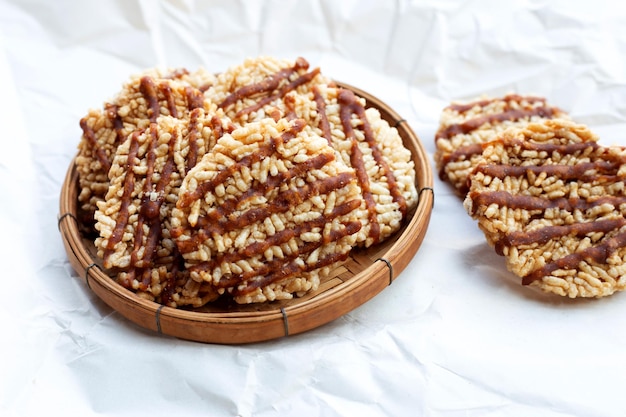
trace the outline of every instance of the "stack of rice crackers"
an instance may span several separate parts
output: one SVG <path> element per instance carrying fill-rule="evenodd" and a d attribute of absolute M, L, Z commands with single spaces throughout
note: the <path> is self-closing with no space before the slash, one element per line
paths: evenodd
<path fill-rule="evenodd" d="M 151 70 L 131 77 L 121 90 L 99 109 L 89 111 L 80 123 L 83 132 L 76 161 L 79 178 L 81 223 L 94 232 L 96 249 L 104 267 L 120 284 L 142 297 L 173 307 L 189 306 L 197 307 L 224 297 L 239 303 L 254 303 L 292 298 L 317 289 L 322 278 L 347 259 L 352 249 L 372 246 L 393 235 L 416 204 L 415 169 L 410 151 L 405 148 L 397 130 L 388 124 L 375 108 L 366 108 L 364 99 L 337 85 L 301 57 L 293 61 L 266 57 L 251 58 L 216 75 L 200 69 Z"/>
<path fill-rule="evenodd" d="M 467 103 L 453 103 L 444 109 L 435 139 L 436 149 L 434 157 L 440 177 L 451 185 L 464 200 L 463 204 L 469 214 L 476 219 L 490 246 L 506 260 L 507 268 L 520 278 L 523 284 L 537 287 L 544 291 L 570 297 L 602 297 L 626 289 L 626 194 L 624 187 L 626 176 L 626 149 L 599 145 L 597 136 L 586 126 L 573 122 L 564 111 L 548 104 L 544 98 L 511 94 L 498 98 L 483 98 Z"/>

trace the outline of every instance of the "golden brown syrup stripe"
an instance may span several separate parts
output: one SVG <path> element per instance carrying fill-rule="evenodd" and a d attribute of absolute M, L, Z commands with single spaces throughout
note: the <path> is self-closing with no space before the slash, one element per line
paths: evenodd
<path fill-rule="evenodd" d="M 295 261 L 299 256 L 311 253 L 327 242 L 321 240 L 316 242 L 304 242 L 298 247 L 298 251 L 292 253 L 281 259 L 277 258 L 266 262 L 259 268 L 239 274 L 233 274 L 223 277 L 216 286 L 222 288 L 238 286 L 233 293 L 234 296 L 244 295 L 253 291 L 257 288 L 263 287 L 275 282 L 290 278 L 300 273 L 312 271 L 339 261 L 346 259 L 349 253 L 340 253 L 332 254 L 319 260 L 312 265 L 304 264 Z M 361 227 L 361 223 L 357 221 L 352 221 L 345 224 L 343 229 L 332 231 L 328 241 L 337 241 L 344 237 L 358 232 Z M 190 267 L 190 271 L 198 271 L 207 267 L 203 263 Z M 241 283 L 247 284 L 242 288 Z"/>
<path fill-rule="evenodd" d="M 379 147 L 369 122 L 366 116 L 364 107 L 358 100 L 356 96 L 352 91 L 345 89 L 340 89 L 338 97 L 338 101 L 340 105 L 340 117 L 347 139 L 352 141 L 351 163 L 353 167 L 357 172 L 357 177 L 362 188 L 372 227 L 370 230 L 370 237 L 374 238 L 374 242 L 378 242 L 380 235 L 380 227 L 376 218 L 376 205 L 370 190 L 369 180 L 364 163 L 363 156 L 358 144 L 351 122 L 352 114 L 356 115 L 361 121 L 365 142 L 371 150 L 374 160 L 386 178 L 393 201 L 397 203 L 403 218 L 406 214 L 407 207 L 406 201 L 399 189 L 395 176 L 385 160 Z"/>
<path fill-rule="evenodd" d="M 332 146 L 332 138 L 330 126 L 327 115 L 326 110 L 326 104 L 324 99 L 319 90 L 318 86 L 314 86 L 313 89 L 314 100 L 316 104 L 316 109 L 320 119 L 319 122 L 319 127 L 322 132 L 322 136 L 327 139 L 328 143 Z"/>
<path fill-rule="evenodd" d="M 563 257 L 551 262 L 523 277 L 522 282 L 523 285 L 528 285 L 535 281 L 539 280 L 559 269 L 572 269 L 577 268 L 582 261 L 590 261 L 599 264 L 606 264 L 608 258 L 619 249 L 626 247 L 626 231 L 619 231 L 616 235 L 603 239 L 601 243 L 584 249 L 580 251 Z M 620 218 L 622 228 L 626 224 L 626 220 Z"/>
<path fill-rule="evenodd" d="M 179 242 L 179 249 L 184 253 L 195 250 L 201 242 L 216 233 L 220 234 L 242 228 L 256 222 L 260 222 L 274 214 L 283 212 L 313 196 L 328 193 L 346 186 L 355 176 L 351 173 L 342 173 L 337 176 L 307 184 L 295 190 L 288 190 L 278 194 L 276 198 L 264 206 L 250 209 L 235 218 L 228 216 L 229 211 L 225 211 L 223 207 L 217 207 L 197 222 L 198 232 L 192 238 Z M 270 188 L 262 184 L 258 186 L 262 189 Z M 174 230 L 173 235 L 178 236 L 181 232 Z M 228 208 L 232 207 L 234 203 L 230 202 Z M 259 192 L 253 192 L 250 194 L 262 194 Z M 301 166 L 307 166 L 304 162 Z"/>
<path fill-rule="evenodd" d="M 225 200 L 211 212 L 203 216 L 198 219 L 198 227 L 201 228 L 208 224 L 218 222 L 230 213 L 234 212 L 242 203 L 256 196 L 265 195 L 267 191 L 273 189 L 295 177 L 301 176 L 307 171 L 315 169 L 319 169 L 334 159 L 334 155 L 328 154 L 320 154 L 306 161 L 296 164 L 288 170 L 283 172 L 279 172 L 277 175 L 268 177 L 266 182 L 260 183 L 255 187 L 250 188 L 237 197 L 231 197 Z"/>
<path fill-rule="evenodd" d="M 288 120 L 293 120 L 298 118 L 296 110 L 296 99 L 292 96 L 284 96 L 283 100 L 286 110 L 286 114 L 283 116 Z M 272 116 L 275 121 L 279 120 L 281 116 L 280 112 L 276 108 L 276 110 Z"/>
<path fill-rule="evenodd" d="M 129 218 L 129 208 L 135 183 L 134 170 L 134 166 L 137 156 L 139 148 L 138 136 L 143 132 L 137 131 L 131 135 L 129 151 L 125 166 L 125 175 L 123 189 L 123 193 L 121 198 L 120 207 L 116 221 L 115 227 L 108 241 L 104 255 L 105 260 L 109 257 L 116 244 L 120 242 L 123 236 L 124 230 Z"/>
<path fill-rule="evenodd" d="M 339 99 L 342 104 L 350 106 L 352 110 L 362 122 L 362 127 L 365 141 L 371 150 L 375 161 L 382 171 L 387 181 L 392 198 L 398 205 L 403 217 L 406 215 L 407 206 L 406 201 L 399 189 L 397 181 L 393 172 L 390 168 L 383 156 L 382 152 L 377 142 L 371 126 L 366 116 L 364 107 L 358 102 L 355 94 L 351 90 L 343 89 L 340 93 Z"/>
<path fill-rule="evenodd" d="M 145 76 L 140 79 L 140 84 L 139 89 L 141 93 L 144 97 L 148 103 L 148 107 L 149 109 L 148 113 L 150 122 L 156 122 L 157 117 L 160 115 L 160 107 L 158 98 L 157 93 L 157 88 L 152 77 Z"/>
<path fill-rule="evenodd" d="M 273 94 L 271 94 L 262 98 L 255 104 L 240 110 L 236 113 L 235 117 L 240 117 L 260 109 L 264 106 L 276 100 L 285 96 L 289 92 L 304 84 L 308 83 L 320 73 L 320 68 L 315 69 L 302 75 L 296 79 L 281 87 Z"/>
<path fill-rule="evenodd" d="M 587 234 L 600 232 L 605 234 L 613 230 L 620 228 L 625 222 L 624 218 L 619 218 L 615 219 L 605 219 L 592 221 L 584 223 L 576 223 L 564 225 L 547 226 L 534 230 L 525 232 L 521 231 L 517 231 L 508 233 L 496 242 L 496 252 L 501 255 L 503 254 L 503 248 L 508 247 L 535 244 L 542 245 L 553 239 L 568 236 L 584 237 Z"/>
<path fill-rule="evenodd" d="M 299 236 L 303 233 L 308 232 L 315 228 L 323 228 L 326 224 L 331 222 L 337 217 L 346 215 L 355 210 L 360 206 L 360 200 L 352 200 L 337 206 L 327 215 L 322 215 L 315 219 L 298 225 L 292 229 L 286 229 L 268 237 L 265 241 L 252 243 L 242 250 L 244 256 L 250 257 L 262 254 L 272 246 L 278 246 L 289 241 L 293 238 Z M 331 236 L 325 243 L 335 240 Z"/>
<path fill-rule="evenodd" d="M 162 93 L 166 101 L 170 116 L 175 118 L 179 118 L 178 110 L 177 110 L 174 96 L 173 96 L 171 87 L 169 83 L 161 82 L 158 88 Z"/>
<path fill-rule="evenodd" d="M 537 107 L 529 110 L 519 110 L 517 109 L 509 110 L 499 113 L 479 116 L 457 124 L 453 124 L 438 132 L 435 137 L 435 141 L 442 139 L 448 139 L 459 134 L 467 134 L 477 129 L 486 124 L 500 123 L 506 121 L 515 121 L 536 116 L 547 118 L 554 118 L 555 110 L 549 107 Z"/>
<path fill-rule="evenodd" d="M 87 141 L 95 156 L 100 163 L 101 169 L 102 172 L 106 173 L 110 170 L 111 162 L 104 149 L 98 142 L 94 131 L 87 123 L 86 117 L 80 120 L 80 126 Z M 105 115 L 113 124 L 114 129 L 116 133 L 116 143 L 120 143 L 124 140 L 123 133 L 123 123 L 118 113 L 118 106 L 106 102 L 104 110 Z"/>
<path fill-rule="evenodd" d="M 276 90 L 279 86 L 281 82 L 300 70 L 307 70 L 309 66 L 308 62 L 300 57 L 291 68 L 285 68 L 257 83 L 243 86 L 238 89 L 225 98 L 218 106 L 219 107 L 224 109 L 242 99 L 261 94 L 268 94 Z"/>
<path fill-rule="evenodd" d="M 258 288 L 264 287 L 276 282 L 291 278 L 299 274 L 308 272 L 328 266 L 344 260 L 348 258 L 349 253 L 332 253 L 322 258 L 312 265 L 302 264 L 295 261 L 285 264 L 274 270 L 270 273 L 248 282 L 246 286 L 235 288 L 232 293 L 233 296 L 241 296 L 252 292 Z M 355 228 L 357 222 L 353 222 Z"/>
<path fill-rule="evenodd" d="M 578 180 L 590 182 L 601 178 L 601 174 L 611 175 L 616 173 L 622 164 L 617 161 L 609 161 L 602 160 L 590 162 L 581 162 L 574 165 L 544 165 L 540 166 L 536 165 L 520 166 L 488 164 L 476 166 L 476 172 L 480 172 L 487 176 L 503 179 L 510 176 L 517 177 L 533 173 L 534 175 L 547 174 L 547 176 L 555 176 L 564 180 Z"/>
<path fill-rule="evenodd" d="M 148 157 L 148 166 L 141 204 L 139 210 L 139 216 L 134 249 L 131 255 L 131 263 L 136 266 L 149 267 L 153 260 L 156 249 L 162 234 L 160 214 L 161 207 L 165 199 L 165 189 L 169 182 L 175 167 L 174 159 L 176 144 L 178 141 L 178 135 L 176 131 L 172 132 L 168 146 L 168 158 L 159 175 L 159 179 L 153 191 L 152 179 L 154 172 L 154 166 L 155 160 L 154 149 L 157 142 L 157 128 L 156 124 L 152 124 L 150 130 L 151 143 L 149 152 L 153 155 Z M 141 246 L 143 242 L 143 225 L 145 222 L 148 226 L 149 233 L 144 247 L 142 260 L 138 263 L 138 254 L 142 250 Z"/>
<path fill-rule="evenodd" d="M 237 162 L 228 167 L 224 168 L 216 177 L 209 181 L 199 184 L 197 188 L 192 192 L 183 194 L 178 199 L 177 206 L 181 208 L 189 207 L 192 203 L 208 192 L 213 192 L 218 185 L 222 184 L 236 172 L 245 166 L 249 167 L 274 153 L 279 142 L 287 142 L 303 130 L 306 125 L 301 119 L 293 123 L 291 128 L 286 131 L 278 138 L 271 138 L 270 143 L 260 147 L 257 151 L 250 155 L 246 155 Z"/>
<path fill-rule="evenodd" d="M 162 83 L 157 87 L 152 77 L 148 76 L 141 77 L 139 89 L 145 100 L 147 101 L 150 112 L 149 118 L 151 122 L 155 122 L 161 112 L 157 92 L 160 89 L 166 100 L 169 112 L 173 117 L 177 118 L 178 114 L 171 88 L 168 83 Z M 87 125 L 87 120 L 84 118 L 80 120 L 80 126 L 90 146 L 94 151 L 96 157 L 100 163 L 103 172 L 108 173 L 111 166 L 111 162 L 108 157 L 105 150 L 98 144 L 95 133 L 91 127 Z M 106 102 L 104 112 L 107 118 L 112 121 L 113 126 L 116 133 L 116 143 L 121 143 L 125 139 L 123 136 L 123 122 L 118 113 L 118 105 L 107 103 Z M 204 96 L 200 90 L 194 87 L 186 86 L 185 91 L 189 110 L 204 107 Z M 184 74 L 178 75 L 165 77 L 168 78 L 178 78 Z"/>
<path fill-rule="evenodd" d="M 169 182 L 175 166 L 174 158 L 176 145 L 178 138 L 176 130 L 172 134 L 168 146 L 168 158 L 159 175 L 159 180 L 154 188 L 156 197 L 152 197 L 153 186 L 151 181 L 154 171 L 154 152 L 157 141 L 157 125 L 152 123 L 150 129 L 149 155 L 145 156 L 148 162 L 146 177 L 144 184 L 142 201 L 139 210 L 139 215 L 133 250 L 131 254 L 131 268 L 126 279 L 120 284 L 129 288 L 133 287 L 133 281 L 137 278 L 139 290 L 148 291 L 151 284 L 154 258 L 158 244 L 162 237 L 162 230 L 160 218 L 160 209 L 164 201 L 164 191 Z M 175 282 L 180 269 L 177 263 L 182 263 L 182 256 L 174 247 L 174 255 L 175 261 L 168 274 L 167 281 L 163 283 L 162 298 L 161 303 L 166 304 L 170 302 L 175 291 Z M 148 227 L 148 235 L 144 244 L 144 222 Z M 139 253 L 144 253 L 140 260 Z"/>
<path fill-rule="evenodd" d="M 116 133 L 116 142 L 120 143 L 127 138 L 124 135 L 124 124 L 122 119 L 118 113 L 118 106 L 110 103 L 106 103 L 104 107 L 105 107 L 105 114 L 108 119 L 112 122 L 114 129 Z"/>
<path fill-rule="evenodd" d="M 191 110 L 190 116 L 188 138 L 189 149 L 185 163 L 185 168 L 187 173 L 191 169 L 197 164 L 198 156 L 198 146 L 197 142 L 198 134 L 198 119 L 200 111 L 197 109 Z"/>
<path fill-rule="evenodd" d="M 294 190 L 290 189 L 280 193 L 272 200 L 262 207 L 252 208 L 241 213 L 238 217 L 226 219 L 222 222 L 216 223 L 207 223 L 204 229 L 209 235 L 215 233 L 220 234 L 243 228 L 256 222 L 260 222 L 269 217 L 273 214 L 287 212 L 292 208 L 314 196 L 326 194 L 344 187 L 355 178 L 351 173 L 343 173 L 336 176 L 305 184 L 305 185 Z"/>
<path fill-rule="evenodd" d="M 158 92 L 162 94 L 167 105 L 169 115 L 175 118 L 180 118 L 177 108 L 175 98 L 173 94 L 171 85 L 167 82 L 156 82 L 151 76 L 143 76 L 140 81 L 140 91 L 148 103 L 149 110 L 149 120 L 154 123 L 161 114 Z M 187 102 L 187 109 L 191 111 L 197 108 L 203 108 L 205 98 L 201 91 L 194 87 L 187 85 L 184 89 Z"/>
<path fill-rule="evenodd" d="M 161 304 L 168 305 L 173 301 L 173 296 L 176 291 L 176 282 L 179 275 L 184 268 L 184 262 L 181 254 L 174 247 L 174 261 L 170 269 L 168 277 L 164 285 L 160 295 L 161 299 Z"/>
<path fill-rule="evenodd" d="M 495 204 L 500 207 L 506 207 L 510 209 L 522 209 L 532 211 L 544 211 L 550 209 L 557 209 L 571 212 L 575 210 L 587 210 L 591 208 L 605 204 L 610 204 L 616 207 L 626 203 L 626 196 L 604 196 L 590 200 L 575 198 L 565 198 L 563 197 L 551 199 L 527 195 L 514 195 L 506 191 L 478 192 L 472 191 L 469 195 L 473 202 L 472 206 L 475 214 L 476 209 L 481 206 L 486 207 L 492 204 Z"/>
<path fill-rule="evenodd" d="M 144 224 L 147 220 L 145 214 L 148 210 L 144 202 L 147 198 L 148 202 L 152 191 L 152 181 L 154 173 L 154 167 L 156 156 L 154 151 L 157 144 L 157 138 L 156 123 L 151 123 L 147 136 L 147 151 L 145 155 L 146 163 L 146 175 L 144 180 L 143 193 L 143 200 L 139 210 L 138 223 L 135 230 L 133 249 L 131 253 L 131 265 L 136 266 L 145 266 L 139 264 L 138 254 L 144 244 Z M 148 223 L 149 231 L 149 238 L 155 230 Z M 160 235 L 160 226 L 157 232 Z"/>
<path fill-rule="evenodd" d="M 455 111 L 459 113 L 464 113 L 472 109 L 477 106 L 483 108 L 495 102 L 500 101 L 505 102 L 508 108 L 509 102 L 518 102 L 525 101 L 531 104 L 538 103 L 542 103 L 544 106 L 546 102 L 545 98 L 528 96 L 524 97 L 516 94 L 509 94 L 501 98 L 495 98 L 480 100 L 475 101 L 463 104 L 464 103 L 458 103 L 447 106 L 444 110 L 447 109 Z"/>
<path fill-rule="evenodd" d="M 303 58 L 298 58 L 292 68 L 285 68 L 257 83 L 253 84 L 245 85 L 232 93 L 221 102 L 218 107 L 225 109 L 242 99 L 258 95 L 268 95 L 278 89 L 283 80 L 288 80 L 290 76 L 302 70 L 305 71 L 309 68 L 309 63 Z"/>
<path fill-rule="evenodd" d="M 473 144 L 459 147 L 452 152 L 443 156 L 440 170 L 439 175 L 442 179 L 445 177 L 445 169 L 447 164 L 452 161 L 466 160 L 476 155 L 482 154 L 483 150 L 483 143 L 477 143 Z"/>
<path fill-rule="evenodd" d="M 363 199 L 365 203 L 368 214 L 369 230 L 369 237 L 373 238 L 374 243 L 378 242 L 380 235 L 380 226 L 377 219 L 376 203 L 371 192 L 369 180 L 364 162 L 363 156 L 353 132 L 350 120 L 351 118 L 351 113 L 349 109 L 342 106 L 341 111 L 341 117 L 346 134 L 346 138 L 351 141 L 350 159 L 350 163 L 356 174 L 358 182 L 361 188 Z"/>
<path fill-rule="evenodd" d="M 190 268 L 196 271 L 210 271 L 223 262 L 234 263 L 245 257 L 250 258 L 262 254 L 272 246 L 279 246 L 299 236 L 303 233 L 309 232 L 315 228 L 323 228 L 325 224 L 332 222 L 336 218 L 347 214 L 356 209 L 360 206 L 360 200 L 351 200 L 336 207 L 326 216 L 322 215 L 315 219 L 310 221 L 304 222 L 292 228 L 285 229 L 267 237 L 265 240 L 252 243 L 247 246 L 238 252 L 219 253 L 216 257 L 208 261 L 196 265 Z M 332 230 L 329 236 L 324 236 L 323 243 L 328 243 L 337 240 L 337 236 Z M 355 232 L 361 229 L 359 221 L 359 228 Z"/>
<path fill-rule="evenodd" d="M 524 150 L 529 150 L 533 151 L 551 153 L 556 152 L 560 154 L 574 154 L 578 152 L 589 150 L 597 150 L 600 146 L 596 141 L 585 141 L 572 143 L 567 139 L 568 143 L 563 144 L 559 143 L 540 143 L 530 140 L 511 139 L 504 142 L 505 149 L 509 149 L 519 147 Z M 486 147 L 489 143 L 482 145 Z M 555 139 L 559 139 L 558 135 Z"/>
<path fill-rule="evenodd" d="M 185 86 L 185 92 L 188 105 L 188 109 L 191 110 L 204 107 L 205 99 L 204 95 L 200 89 L 189 86 Z"/>
<path fill-rule="evenodd" d="M 87 120 L 84 118 L 80 120 L 80 126 L 83 131 L 83 134 L 90 146 L 94 151 L 96 157 L 100 164 L 102 171 L 108 172 L 111 166 L 111 162 L 108 157 L 105 150 L 99 145 L 94 132 L 92 128 L 87 124 Z"/>
<path fill-rule="evenodd" d="M 567 145 L 547 143 L 547 144 L 528 141 L 511 140 L 504 144 L 506 149 L 519 146 L 523 149 L 550 153 L 557 152 L 561 154 L 572 153 L 585 150 L 589 148 L 596 149 L 599 145 L 594 141 L 566 144 Z M 476 155 L 480 155 L 485 147 L 495 142 L 487 142 L 485 143 L 477 143 L 458 147 L 452 152 L 443 156 L 441 169 L 439 173 L 440 177 L 444 178 L 446 165 L 452 161 L 466 160 Z M 501 140 L 496 140 L 501 143 Z"/>

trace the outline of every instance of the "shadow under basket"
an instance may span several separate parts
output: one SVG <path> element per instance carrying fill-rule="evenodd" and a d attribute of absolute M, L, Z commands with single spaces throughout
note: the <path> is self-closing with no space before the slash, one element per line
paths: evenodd
<path fill-rule="evenodd" d="M 419 197 L 417 206 L 406 218 L 401 229 L 385 241 L 366 249 L 353 250 L 347 261 L 322 280 L 318 289 L 299 298 L 257 304 L 239 305 L 233 302 L 215 302 L 196 309 L 167 307 L 142 298 L 115 282 L 105 271 L 96 255 L 94 243 L 83 236 L 77 219 L 78 175 L 73 160 L 68 170 L 60 195 L 59 228 L 70 263 L 82 281 L 102 300 L 125 318 L 144 328 L 181 339 L 220 344 L 239 344 L 265 341 L 305 332 L 332 321 L 365 303 L 393 282 L 407 266 L 421 245 L 427 230 L 434 203 L 433 178 L 428 157 L 419 139 L 406 122 L 392 109 L 370 94 L 343 83 L 337 83 L 366 99 L 366 107 L 377 108 L 390 125 L 396 127 L 406 147 L 411 151 L 416 173 L 416 186 Z"/>

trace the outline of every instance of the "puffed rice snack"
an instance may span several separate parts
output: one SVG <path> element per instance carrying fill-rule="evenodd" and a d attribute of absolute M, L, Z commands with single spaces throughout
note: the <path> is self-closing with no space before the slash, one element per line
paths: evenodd
<path fill-rule="evenodd" d="M 601 297 L 626 289 L 626 193 L 624 185 L 626 180 L 626 148 L 599 146 L 596 136 L 585 126 L 562 120 L 549 120 L 542 123 L 531 123 L 524 128 L 507 130 L 496 140 L 484 145 L 481 161 L 472 173 L 470 188 L 464 203 L 469 214 L 477 220 L 489 243 L 497 252 L 505 257 L 507 268 L 521 278 L 523 285 L 531 285 L 548 292 L 570 297 Z"/>

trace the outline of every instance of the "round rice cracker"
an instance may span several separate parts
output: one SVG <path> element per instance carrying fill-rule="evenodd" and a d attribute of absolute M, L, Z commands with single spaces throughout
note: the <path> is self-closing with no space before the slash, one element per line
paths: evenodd
<path fill-rule="evenodd" d="M 515 127 L 522 128 L 529 123 L 536 122 L 558 118 L 567 119 L 568 115 L 560 109 L 547 103 L 545 98 L 532 96 L 522 96 L 515 94 L 509 94 L 502 97 L 491 98 L 486 96 L 480 99 L 466 103 L 453 103 L 443 109 L 435 139 L 436 148 L 434 158 L 440 178 L 452 185 L 458 194 L 464 196 L 468 189 L 468 177 L 480 159 L 483 144 L 495 139 L 497 135 L 509 128 Z"/>
<path fill-rule="evenodd" d="M 321 74 L 319 68 L 309 69 L 309 63 L 303 58 L 298 58 L 294 61 L 287 59 L 279 59 L 267 56 L 246 59 L 242 64 L 230 67 L 225 71 L 217 75 L 215 83 L 206 91 L 205 96 L 224 110 L 234 123 L 240 126 L 269 117 L 275 120 L 282 118 L 292 119 L 298 117 L 295 107 L 295 102 L 298 96 L 309 93 L 312 87 L 316 85 L 332 83 L 329 79 Z"/>
<path fill-rule="evenodd" d="M 220 120 L 198 108 L 193 110 L 189 120 L 176 119 L 170 116 L 162 116 L 145 130 L 134 131 L 118 148 L 109 173 L 110 186 L 104 200 L 97 203 L 98 209 L 95 214 L 95 228 L 100 234 L 95 240 L 98 256 L 103 259 L 103 266 L 115 272 L 119 283 L 149 298 L 160 300 L 169 305 L 192 302 L 196 304 L 201 301 L 193 300 L 192 290 L 202 290 L 198 287 L 185 282 L 189 280 L 188 273 L 184 269 L 181 257 L 171 236 L 170 214 L 178 199 L 179 188 L 186 174 L 206 152 L 213 147 L 222 128 Z"/>
<path fill-rule="evenodd" d="M 618 147 L 603 147 L 596 142 L 597 138 L 586 126 L 555 120 L 537 124 L 530 124 L 524 129 L 511 129 L 506 131 L 501 138 L 487 145 L 482 155 L 483 161 L 476 168 L 471 178 L 470 190 L 464 202 L 467 211 L 477 220 L 489 243 L 497 252 L 505 257 L 507 268 L 521 278 L 524 285 L 531 285 L 544 291 L 570 297 L 603 297 L 626 288 L 626 193 L 624 189 L 626 150 Z"/>
<path fill-rule="evenodd" d="M 295 108 L 298 116 L 303 118 L 313 127 L 315 132 L 328 140 L 344 163 L 355 169 L 359 183 L 363 193 L 363 209 L 369 212 L 357 237 L 357 245 L 368 247 L 384 240 L 401 228 L 403 219 L 417 206 L 416 174 L 411 152 L 404 145 L 397 129 L 382 118 L 380 112 L 374 108 L 365 108 L 365 99 L 356 95 L 352 91 L 329 85 L 316 85 L 308 95 L 298 97 Z"/>
<path fill-rule="evenodd" d="M 361 208 L 361 194 L 354 171 L 335 157 L 335 153 L 326 140 L 316 135 L 304 121 L 266 118 L 246 125 L 221 138 L 216 145 L 186 177 L 181 187 L 180 197 L 172 216 L 173 235 L 194 280 L 211 283 L 220 293 L 229 295 L 238 303 L 243 304 L 288 299 L 317 289 L 320 280 L 347 258 L 356 240 L 356 234 L 361 226 L 360 218 L 366 215 Z"/>
<path fill-rule="evenodd" d="M 92 224 L 97 202 L 103 199 L 108 189 L 108 173 L 117 148 L 133 132 L 140 129 L 145 129 L 161 115 L 167 115 L 177 118 L 186 119 L 194 108 L 203 108 L 207 111 L 211 110 L 202 93 L 214 82 L 214 76 L 201 69 L 191 73 L 184 69 L 170 69 L 166 70 L 152 69 L 131 77 L 113 99 L 105 103 L 102 109 L 92 109 L 81 119 L 80 124 L 83 133 L 78 146 L 78 153 L 75 162 L 79 176 L 80 193 L 78 199 L 84 223 Z"/>

